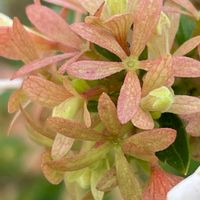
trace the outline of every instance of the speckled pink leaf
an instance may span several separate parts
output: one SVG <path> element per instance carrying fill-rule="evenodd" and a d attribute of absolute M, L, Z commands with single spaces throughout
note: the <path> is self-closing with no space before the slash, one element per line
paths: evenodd
<path fill-rule="evenodd" d="M 77 53 L 75 52 L 73 53 L 67 53 L 53 56 L 42 58 L 38 60 L 38 59 L 32 62 L 21 67 L 18 71 L 13 74 L 12 79 L 13 79 L 17 78 L 21 76 L 27 75 L 27 74 L 39 69 L 40 69 L 52 64 L 56 64 L 58 62 L 71 57 L 75 55 Z"/>
<path fill-rule="evenodd" d="M 92 124 L 91 120 L 91 116 L 89 111 L 87 107 L 87 101 L 84 101 L 83 114 L 83 116 L 86 127 L 89 127 L 87 128 L 91 127 L 91 122 Z"/>
<path fill-rule="evenodd" d="M 49 128 L 55 131 L 68 137 L 75 138 L 75 139 L 88 140 L 94 141 L 99 140 L 104 140 L 105 138 L 102 133 L 96 131 L 90 128 L 88 128 L 83 124 L 67 119 L 65 119 L 57 117 L 49 117 L 47 121 Z"/>
<path fill-rule="evenodd" d="M 104 26 L 109 30 L 110 30 L 117 40 L 119 44 L 123 47 L 124 50 L 126 50 L 128 46 L 127 39 L 128 33 L 133 22 L 132 15 L 130 14 L 119 14 L 121 15 L 116 15 L 110 18 L 106 21 L 104 22 Z"/>
<path fill-rule="evenodd" d="M 122 196 L 124 200 L 136 200 L 141 199 L 141 193 L 142 193 L 140 184 L 136 176 L 136 174 L 133 174 L 133 170 L 132 170 L 121 149 L 117 149 L 115 153 L 115 160 L 116 168 L 117 180 L 120 191 Z"/>
<path fill-rule="evenodd" d="M 19 110 L 20 104 L 23 104 L 25 101 L 26 103 L 27 97 L 25 93 L 22 89 L 19 89 L 17 90 L 13 93 L 12 94 L 9 99 L 8 104 L 8 111 L 9 113 L 13 113 Z"/>
<path fill-rule="evenodd" d="M 23 85 L 23 89 L 27 94 L 30 99 L 39 103 L 44 106 L 49 107 L 53 107 L 60 104 L 62 102 L 71 96 L 71 95 L 63 86 L 59 85 L 56 84 L 52 82 L 37 76 L 30 76 L 24 81 Z"/>
<path fill-rule="evenodd" d="M 184 43 L 177 49 L 173 55 L 176 56 L 181 56 L 185 55 L 195 48 L 200 44 L 200 36 L 195 36 L 197 37 L 194 37 L 190 39 Z"/>
<path fill-rule="evenodd" d="M 60 181 L 61 183 L 64 177 L 64 172 L 57 171 L 53 169 L 47 165 L 45 163 L 51 160 L 50 153 L 47 151 L 45 151 L 42 155 L 41 164 L 41 168 L 44 175 L 47 180 L 51 183 L 56 185 L 60 183 Z"/>
<path fill-rule="evenodd" d="M 77 61 L 81 56 L 83 53 L 84 52 L 79 52 L 81 53 L 76 53 L 73 57 L 68 60 L 60 67 L 58 71 L 62 74 L 64 74 L 69 66 L 73 63 Z"/>
<path fill-rule="evenodd" d="M 31 5 L 27 7 L 26 12 L 29 19 L 35 27 L 50 38 L 58 42 L 62 43 L 66 45 L 74 48 L 77 49 L 81 48 L 81 44 L 82 42 L 80 38 L 72 31 L 70 27 L 64 19 L 53 11 L 47 7 L 39 5 Z"/>
<path fill-rule="evenodd" d="M 195 113 L 200 112 L 200 98 L 196 97 L 189 96 L 183 95 L 177 95 L 174 97 L 174 101 L 173 103 L 168 111 L 173 113 L 182 115 Z"/>
<path fill-rule="evenodd" d="M 140 156 L 153 156 L 155 152 L 161 151 L 165 149 L 169 146 L 175 141 L 176 135 L 176 131 L 172 129 L 168 128 L 158 128 L 160 129 L 155 129 L 138 133 L 126 139 L 123 144 L 123 149 L 125 153 L 130 155 L 135 156 L 140 158 Z"/>
<path fill-rule="evenodd" d="M 117 114 L 117 110 L 114 104 L 110 98 L 106 93 L 104 93 L 100 96 L 98 106 L 98 112 L 100 117 L 102 121 L 109 133 L 109 134 L 114 135 L 118 135 L 120 132 L 122 126 L 121 125 L 118 119 Z"/>
<path fill-rule="evenodd" d="M 133 125 L 137 127 L 138 128 L 145 130 L 153 129 L 154 127 L 154 122 L 150 113 L 149 112 L 145 112 L 142 108 L 139 107 L 139 108 L 135 114 L 134 115 L 131 121 L 132 121 Z"/>
<path fill-rule="evenodd" d="M 140 69 L 142 69 L 146 71 L 148 71 L 155 66 L 159 66 L 161 64 L 162 60 L 163 59 L 160 58 L 156 59 L 149 59 L 140 61 Z"/>
<path fill-rule="evenodd" d="M 175 77 L 200 77 L 200 62 L 194 59 L 188 57 L 180 56 L 173 56 L 173 72 Z"/>
<path fill-rule="evenodd" d="M 175 186 L 177 184 L 182 180 L 182 177 L 179 177 L 172 174 L 170 174 L 161 169 L 160 167 L 156 166 L 157 167 L 152 167 L 151 174 L 151 175 L 148 186 L 145 189 L 143 195 L 142 200 L 166 200 L 167 196 L 167 194 L 171 188 Z"/>
<path fill-rule="evenodd" d="M 77 23 L 72 26 L 71 26 L 74 31 L 83 38 L 104 48 L 115 54 L 121 58 L 121 59 L 125 59 L 127 57 L 126 54 L 122 48 L 118 43 L 112 34 L 108 31 L 107 30 L 97 26 L 91 24 L 81 23 Z"/>
<path fill-rule="evenodd" d="M 134 14 L 134 26 L 132 38 L 131 49 L 131 55 L 137 57 L 141 54 L 156 28 L 156 26 L 160 17 L 162 6 L 163 1 L 161 0 L 140 0 L 137 6 L 136 10 Z"/>
<path fill-rule="evenodd" d="M 68 1 L 64 0 L 44 0 L 44 1 L 55 4 L 61 6 L 65 8 L 68 8 L 74 10 L 78 12 L 84 13 L 85 11 L 81 5 L 80 7 L 80 4 L 76 1 L 78 0 L 66 0 Z"/>
<path fill-rule="evenodd" d="M 11 40 L 12 44 L 12 47 L 17 51 L 20 58 L 23 62 L 28 63 L 34 60 L 39 58 L 36 48 L 35 44 L 32 39 L 28 33 L 17 18 L 14 18 L 13 23 L 13 27 L 10 33 Z"/>
<path fill-rule="evenodd" d="M 126 123 L 133 118 L 134 115 L 137 111 L 138 110 L 141 97 L 141 88 L 139 79 L 136 73 L 132 71 L 129 71 L 126 76 L 122 87 L 120 91 L 120 94 L 118 99 L 117 108 L 118 117 L 121 123 L 125 124 Z"/>
<path fill-rule="evenodd" d="M 195 113 L 189 121 L 186 127 L 186 129 L 187 133 L 194 137 L 199 137 L 200 135 L 200 113 L 196 113 L 196 115 Z"/>
<path fill-rule="evenodd" d="M 16 60 L 20 60 L 20 55 L 19 55 L 17 50 L 13 45 L 11 40 L 11 36 L 10 31 L 11 33 L 11 28 L 9 27 L 0 27 L 0 56 L 2 56 L 6 58 Z"/>
<path fill-rule="evenodd" d="M 121 71 L 124 69 L 122 63 L 117 62 L 99 61 L 80 61 L 73 63 L 67 67 L 67 71 L 69 74 L 74 76 L 78 78 L 89 80 L 95 80 L 104 78 L 113 74 Z"/>
<path fill-rule="evenodd" d="M 199 19 L 199 15 L 198 11 L 194 6 L 189 0 L 172 0 L 173 2 L 179 5 L 184 8 L 184 9 L 192 14 L 192 16 L 196 18 L 197 19 Z"/>
<path fill-rule="evenodd" d="M 149 92 L 162 86 L 166 86 L 167 80 L 172 77 L 173 73 L 172 65 L 172 61 L 171 57 L 166 57 L 165 59 L 164 57 L 159 65 L 155 65 L 151 67 L 149 71 L 147 73 L 144 79 L 142 90 L 142 96 L 146 96 Z"/>
<path fill-rule="evenodd" d="M 74 139 L 67 137 L 58 133 L 55 138 L 52 146 L 51 152 L 51 156 L 54 160 L 58 160 L 65 156 L 68 153 L 72 146 L 74 142 Z"/>
<path fill-rule="evenodd" d="M 92 15 L 94 15 L 103 3 L 105 1 L 103 0 L 94 0 L 96 1 L 92 0 L 78 0 L 78 1 L 82 6 L 83 7 Z"/>
<path fill-rule="evenodd" d="M 100 147 L 93 148 L 86 152 L 77 154 L 75 155 L 70 155 L 66 156 L 59 160 L 53 160 L 48 162 L 47 165 L 52 168 L 56 170 L 65 171 L 72 171 L 82 169 L 89 166 L 102 159 L 105 158 L 106 155 L 109 151 L 111 147 L 112 146 L 108 143 L 105 143 L 105 144 L 98 146 Z"/>

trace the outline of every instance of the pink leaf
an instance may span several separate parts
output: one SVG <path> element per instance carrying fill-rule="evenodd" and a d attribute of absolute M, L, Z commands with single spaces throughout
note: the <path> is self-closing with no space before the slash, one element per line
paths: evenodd
<path fill-rule="evenodd" d="M 103 0 L 94 0 L 96 1 L 92 0 L 78 0 L 78 1 L 82 6 L 83 7 L 92 15 L 94 15 L 103 3 L 105 1 Z"/>
<path fill-rule="evenodd" d="M 51 151 L 51 155 L 54 160 L 58 160 L 65 156 L 68 153 L 72 146 L 74 142 L 74 139 L 67 137 L 58 133 L 55 138 L 53 143 Z"/>
<path fill-rule="evenodd" d="M 144 192 L 142 200 L 166 200 L 167 196 L 167 194 L 171 188 L 175 186 L 177 184 L 182 180 L 182 178 L 166 172 L 159 167 L 155 166 L 157 167 L 152 167 L 151 173 L 151 177 L 149 183 Z"/>
<path fill-rule="evenodd" d="M 81 52 L 74 55 L 74 56 L 67 61 L 64 63 L 66 64 L 64 64 L 60 67 L 58 71 L 63 74 L 63 72 L 64 74 L 67 69 L 68 67 L 69 66 L 73 63 L 77 61 L 81 56 L 82 54 L 83 56 L 83 52 Z"/>
<path fill-rule="evenodd" d="M 86 127 L 89 127 L 87 128 L 91 127 L 91 122 L 92 124 L 91 120 L 91 116 L 89 111 L 87 107 L 87 101 L 84 101 L 83 114 L 84 120 Z"/>
<path fill-rule="evenodd" d="M 13 113 L 19 110 L 21 103 L 22 105 L 25 101 L 26 103 L 27 97 L 25 93 L 22 89 L 19 89 L 15 91 L 10 97 L 8 103 L 8 111 L 9 113 Z"/>
<path fill-rule="evenodd" d="M 117 110 L 114 104 L 110 98 L 106 93 L 103 93 L 100 97 L 99 99 L 98 108 L 99 115 L 102 121 L 109 133 L 109 134 L 118 135 L 120 132 L 122 126 L 121 125 L 117 117 Z"/>
<path fill-rule="evenodd" d="M 185 55 L 195 48 L 200 44 L 200 36 L 196 36 L 182 44 L 175 52 L 173 55 L 176 56 L 181 56 Z"/>
<path fill-rule="evenodd" d="M 175 141 L 176 135 L 176 131 L 172 129 L 168 128 L 158 128 L 160 129 L 155 129 L 138 133 L 126 139 L 123 144 L 123 149 L 125 153 L 134 156 L 141 158 L 145 160 L 147 159 L 148 161 L 148 157 L 154 156 L 154 153 L 165 149 L 169 146 Z"/>
<path fill-rule="evenodd" d="M 169 112 L 170 112 L 181 115 L 190 114 L 200 112 L 200 98 L 196 97 L 189 96 L 183 95 L 176 95 L 173 103 L 168 111 Z"/>
<path fill-rule="evenodd" d="M 132 38 L 131 49 L 131 55 L 137 57 L 141 54 L 150 38 L 155 30 L 160 16 L 163 1 L 161 0 L 140 0 L 137 6 L 136 10 L 134 14 L 134 26 Z"/>
<path fill-rule="evenodd" d="M 124 50 L 128 51 L 128 46 L 127 39 L 128 33 L 133 22 L 132 15 L 130 14 L 119 14 L 121 15 L 116 15 L 110 18 L 106 21 L 104 22 L 104 26 L 109 30 L 110 30 L 117 40 L 119 44 L 123 47 Z"/>
<path fill-rule="evenodd" d="M 122 63 L 117 62 L 99 61 L 80 61 L 73 63 L 67 67 L 67 72 L 72 75 L 78 78 L 80 78 L 88 80 L 95 80 L 104 78 L 113 74 L 121 71 L 124 69 Z"/>
<path fill-rule="evenodd" d="M 56 41 L 64 44 L 68 46 L 72 47 L 76 49 L 80 49 L 82 41 L 81 40 L 71 29 L 64 19 L 57 14 L 52 10 L 47 7 L 39 5 L 31 5 L 26 8 L 27 15 L 30 20 L 36 28 L 49 37 Z"/>
<path fill-rule="evenodd" d="M 200 77 L 200 62 L 194 59 L 188 57 L 180 56 L 174 56 L 172 57 L 173 63 L 173 72 L 175 77 Z"/>
<path fill-rule="evenodd" d="M 172 0 L 172 1 L 185 9 L 186 9 L 186 11 L 190 12 L 194 18 L 195 17 L 198 21 L 199 18 L 199 14 L 198 11 L 189 0 Z"/>
<path fill-rule="evenodd" d="M 83 38 L 104 48 L 115 54 L 121 58 L 122 60 L 126 58 L 127 56 L 123 49 L 122 48 L 118 43 L 112 34 L 105 29 L 102 28 L 91 24 L 81 23 L 75 23 L 77 24 L 73 24 L 72 29 L 79 35 Z"/>
<path fill-rule="evenodd" d="M 56 117 L 50 117 L 47 122 L 49 127 L 56 132 L 57 132 L 66 136 L 69 137 L 76 139 L 87 140 L 95 141 L 100 140 L 105 140 L 105 138 L 102 133 L 96 131 L 90 128 L 88 128 L 84 125 L 80 123 L 67 119 Z"/>
<path fill-rule="evenodd" d="M 13 23 L 13 27 L 10 33 L 11 40 L 12 44 L 12 46 L 18 54 L 21 60 L 22 60 L 26 63 L 28 63 L 34 60 L 39 58 L 36 48 L 35 44 L 32 39 L 28 33 L 17 18 L 14 18 Z"/>
<path fill-rule="evenodd" d="M 152 118 L 150 113 L 149 112 L 145 112 L 142 108 L 139 108 L 133 117 L 131 121 L 132 121 L 133 125 L 137 127 L 138 128 L 145 130 L 153 129 L 154 127 L 154 122 Z"/>
<path fill-rule="evenodd" d="M 64 177 L 64 172 L 62 172 L 55 170 L 47 165 L 46 166 L 46 162 L 50 161 L 51 159 L 50 155 L 48 151 L 45 151 L 42 155 L 42 159 L 41 168 L 44 175 L 47 180 L 51 183 L 56 185 L 60 183 L 60 181 L 61 183 Z"/>
<path fill-rule="evenodd" d="M 166 86 L 167 81 L 172 77 L 173 73 L 172 65 L 172 61 L 171 57 L 166 57 L 165 59 L 164 57 L 159 65 L 155 65 L 150 68 L 146 75 L 144 79 L 142 90 L 142 96 L 146 96 L 149 92 L 162 86 Z"/>
<path fill-rule="evenodd" d="M 73 53 L 67 53 L 53 56 L 42 58 L 38 60 L 38 59 L 30 63 L 23 66 L 16 72 L 14 74 L 12 77 L 12 79 L 18 78 L 18 77 L 26 75 L 29 73 L 33 72 L 34 71 L 45 67 L 52 64 L 56 64 L 58 62 L 71 57 L 75 55 L 77 53 L 75 52 Z"/>
<path fill-rule="evenodd" d="M 141 97 L 141 89 L 140 82 L 138 78 L 136 73 L 132 71 L 129 71 L 126 76 L 124 83 L 120 91 L 120 94 L 118 100 L 117 107 L 118 117 L 121 123 L 125 124 L 126 123 L 133 118 L 134 115 L 137 111 L 138 110 Z"/>
<path fill-rule="evenodd" d="M 49 107 L 53 107 L 60 104 L 62 102 L 71 96 L 71 95 L 63 86 L 59 85 L 56 84 L 50 81 L 49 81 L 37 76 L 30 76 L 24 81 L 23 85 L 23 89 L 27 94 L 32 101 L 35 101 L 39 103 L 44 106 Z"/>

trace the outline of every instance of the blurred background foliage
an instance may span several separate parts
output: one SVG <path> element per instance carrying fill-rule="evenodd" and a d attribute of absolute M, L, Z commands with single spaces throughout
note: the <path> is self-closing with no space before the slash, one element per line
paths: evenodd
<path fill-rule="evenodd" d="M 13 128 L 9 137 L 7 135 L 8 128 L 13 116 L 7 113 L 7 105 L 8 99 L 12 91 L 0 91 L 0 199 L 5 200 L 66 200 L 65 196 L 66 196 L 63 183 L 57 186 L 55 186 L 48 183 L 41 173 L 40 166 L 40 156 L 42 149 L 31 141 L 28 136 L 27 132 L 24 127 L 23 120 L 19 117 Z M 30 25 L 25 14 L 25 6 L 34 1 L 30 0 L 0 0 L 0 12 L 4 13 L 11 17 L 17 16 L 25 25 Z M 193 36 L 200 34 L 200 22 L 196 22 L 189 17 L 183 16 L 181 19 L 179 30 L 177 34 L 176 41 L 177 45 L 180 45 Z M 187 94 L 196 96 L 200 96 L 199 79 L 182 79 L 181 88 L 178 80 L 177 79 L 174 89 L 176 94 Z M 21 62 L 15 62 L 0 58 L 0 78 L 10 78 L 14 70 L 21 66 Z M 189 175 L 199 164 L 199 162 L 193 161 L 190 166 Z M 194 50 L 187 55 L 198 59 L 199 58 Z M 196 6 L 200 8 L 200 0 L 193 0 Z M 68 20 L 70 22 L 74 21 L 73 20 L 74 15 L 72 11 Z M 53 9 L 59 10 L 58 6 Z M 48 4 L 48 6 L 53 6 Z"/>

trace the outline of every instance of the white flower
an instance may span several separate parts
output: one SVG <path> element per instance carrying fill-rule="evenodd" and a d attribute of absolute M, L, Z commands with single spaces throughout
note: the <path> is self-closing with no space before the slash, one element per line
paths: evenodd
<path fill-rule="evenodd" d="M 193 174 L 182 181 L 174 187 L 169 191 L 167 196 L 167 200 L 200 200 L 200 166 Z"/>

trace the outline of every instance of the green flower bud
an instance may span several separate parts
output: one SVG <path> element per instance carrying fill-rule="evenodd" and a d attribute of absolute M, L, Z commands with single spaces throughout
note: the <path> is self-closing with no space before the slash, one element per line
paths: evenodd
<path fill-rule="evenodd" d="M 163 31 L 167 28 L 170 28 L 171 24 L 171 23 L 167 15 L 163 12 L 161 12 L 161 13 L 158 25 L 157 26 L 157 31 L 158 35 L 162 35 Z"/>
<path fill-rule="evenodd" d="M 170 107 L 173 102 L 174 98 L 174 96 L 173 91 L 168 88 L 164 86 L 161 87 L 156 89 L 155 89 L 148 94 L 148 95 L 143 98 L 142 98 L 141 102 L 141 106 L 144 110 L 149 111 L 161 112 L 162 113 L 167 111 Z"/>
<path fill-rule="evenodd" d="M 73 87 L 79 92 L 80 92 L 80 93 L 85 91 L 89 89 L 90 87 L 89 86 L 85 80 L 78 79 L 74 79 L 72 82 Z"/>
<path fill-rule="evenodd" d="M 78 97 L 70 97 L 59 105 L 55 107 L 54 107 L 53 111 L 52 116 L 56 117 L 67 118 L 71 119 L 75 117 L 75 116 L 82 107 L 84 102 L 84 100 Z"/>

